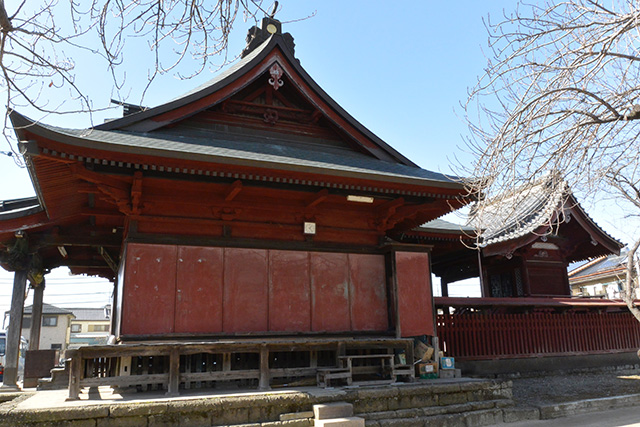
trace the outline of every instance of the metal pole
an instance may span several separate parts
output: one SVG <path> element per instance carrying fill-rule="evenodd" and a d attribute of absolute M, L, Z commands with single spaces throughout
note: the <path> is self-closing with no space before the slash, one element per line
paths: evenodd
<path fill-rule="evenodd" d="M 3 387 L 17 388 L 18 366 L 21 333 L 24 305 L 27 276 L 26 270 L 19 270 L 14 272 L 14 278 L 12 298 L 10 313 L 10 321 L 7 332 L 6 355 L 6 365 L 4 370 Z"/>

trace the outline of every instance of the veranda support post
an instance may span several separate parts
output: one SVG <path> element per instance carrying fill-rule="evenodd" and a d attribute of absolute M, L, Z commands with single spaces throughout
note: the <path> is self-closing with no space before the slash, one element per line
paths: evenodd
<path fill-rule="evenodd" d="M 6 355 L 6 365 L 4 370 L 3 387 L 17 388 L 18 366 L 24 305 L 27 276 L 27 270 L 16 270 L 14 276 L 12 299 L 10 313 L 10 322 L 7 332 Z"/>

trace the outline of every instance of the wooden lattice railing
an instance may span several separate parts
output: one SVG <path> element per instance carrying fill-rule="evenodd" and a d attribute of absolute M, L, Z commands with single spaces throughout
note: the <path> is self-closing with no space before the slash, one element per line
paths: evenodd
<path fill-rule="evenodd" d="M 567 312 L 563 313 L 499 314 L 476 314 L 472 313 L 456 315 L 437 315 L 437 327 L 440 344 L 446 355 L 466 360 L 471 360 L 575 354 L 591 354 L 636 351 L 640 346 L 640 323 L 629 313 L 584 313 Z"/>

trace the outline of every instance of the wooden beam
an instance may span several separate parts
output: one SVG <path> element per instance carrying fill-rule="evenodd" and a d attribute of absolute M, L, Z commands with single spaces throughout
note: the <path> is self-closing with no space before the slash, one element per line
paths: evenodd
<path fill-rule="evenodd" d="M 124 219 L 124 215 L 120 212 L 116 210 L 96 209 L 87 208 L 80 211 L 79 215 L 85 216 L 108 217 L 116 218 L 120 218 Z"/>
<path fill-rule="evenodd" d="M 238 180 L 235 180 L 231 185 L 225 197 L 225 201 L 229 202 L 233 200 L 241 191 L 243 187 L 242 181 Z"/>
<path fill-rule="evenodd" d="M 309 198 L 309 200 L 306 206 L 307 209 L 313 208 L 328 198 L 329 192 L 327 189 L 323 189 Z"/>
<path fill-rule="evenodd" d="M 98 251 L 108 265 L 114 273 L 118 274 L 118 266 L 114 261 L 110 255 L 104 248 L 105 247 L 99 247 Z"/>
<path fill-rule="evenodd" d="M 64 266 L 71 268 L 84 268 L 107 269 L 111 270 L 111 267 L 105 262 L 93 260 L 63 259 L 46 266 L 49 268 L 54 268 Z"/>
<path fill-rule="evenodd" d="M 101 234 L 92 236 L 93 235 L 44 235 L 39 237 L 36 235 L 31 235 L 30 238 L 32 245 L 35 249 L 52 246 L 68 246 L 91 247 L 112 247 L 119 248 L 122 243 L 122 238 L 120 233 L 115 234 L 111 233 L 107 234 L 103 232 Z"/>
<path fill-rule="evenodd" d="M 131 188 L 131 212 L 135 214 L 139 214 L 141 209 L 140 203 L 142 196 L 142 181 L 143 177 L 141 171 L 135 171 L 133 181 Z"/>

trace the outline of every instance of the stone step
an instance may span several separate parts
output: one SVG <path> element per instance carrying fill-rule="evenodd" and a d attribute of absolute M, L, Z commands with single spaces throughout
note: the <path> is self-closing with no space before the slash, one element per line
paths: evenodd
<path fill-rule="evenodd" d="M 325 420 L 339 418 L 348 418 L 353 416 L 353 405 L 349 403 L 345 402 L 332 402 L 334 403 L 320 404 L 313 405 L 313 411 L 315 420 Z"/>
<path fill-rule="evenodd" d="M 500 399 L 498 400 L 466 403 L 462 404 L 454 404 L 443 406 L 413 407 L 414 408 L 399 409 L 392 411 L 371 412 L 362 414 L 358 413 L 357 415 L 365 418 L 367 423 L 376 421 L 383 422 L 389 422 L 396 419 L 403 420 L 416 418 L 427 418 L 435 416 L 469 413 L 480 411 L 502 410 L 504 408 L 511 408 L 513 405 L 513 401 L 509 399 Z"/>
<path fill-rule="evenodd" d="M 372 420 L 366 419 L 366 427 L 409 427 L 438 426 L 451 426 L 455 425 L 468 426 L 489 426 L 503 423 L 503 411 L 500 409 L 491 409 L 487 410 L 473 411 L 459 413 L 428 416 L 412 417 Z"/>
<path fill-rule="evenodd" d="M 316 419 L 314 422 L 314 426 L 319 427 L 365 427 L 365 422 L 364 418 L 356 417 L 345 417 L 343 418 L 321 419 Z"/>
<path fill-rule="evenodd" d="M 315 416 L 313 411 L 301 411 L 303 412 L 286 413 L 280 414 L 279 419 L 281 421 L 287 421 L 300 420 L 311 419 Z"/>

